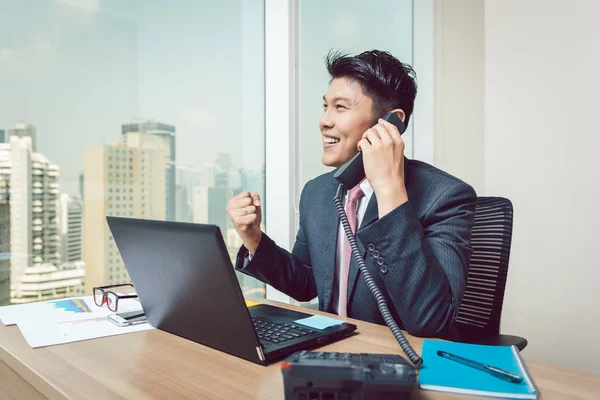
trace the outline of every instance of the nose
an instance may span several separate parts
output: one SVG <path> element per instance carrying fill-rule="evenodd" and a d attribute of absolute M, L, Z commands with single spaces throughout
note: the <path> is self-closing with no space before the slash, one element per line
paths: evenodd
<path fill-rule="evenodd" d="M 325 130 L 333 128 L 334 124 L 330 111 L 329 112 L 329 109 L 324 111 L 319 121 L 320 132 L 321 131 L 322 132 Z"/>

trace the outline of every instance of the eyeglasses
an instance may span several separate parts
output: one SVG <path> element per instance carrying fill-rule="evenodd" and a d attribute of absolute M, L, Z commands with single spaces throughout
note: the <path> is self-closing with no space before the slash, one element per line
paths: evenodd
<path fill-rule="evenodd" d="M 106 289 L 109 289 L 119 287 L 133 287 L 133 284 L 120 284 L 116 285 L 113 285 L 97 287 L 93 287 L 94 300 L 95 304 L 100 307 L 106 303 L 110 311 L 117 312 L 118 308 L 119 299 L 137 298 L 137 295 L 127 295 L 129 294 L 122 295 Z"/>

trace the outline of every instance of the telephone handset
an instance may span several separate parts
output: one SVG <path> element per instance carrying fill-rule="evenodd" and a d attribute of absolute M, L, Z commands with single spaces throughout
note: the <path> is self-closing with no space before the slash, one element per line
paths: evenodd
<path fill-rule="evenodd" d="M 334 198 L 334 202 L 345 232 L 351 246 L 352 254 L 359 266 L 359 269 L 369 289 L 375 298 L 380 312 L 383 318 L 404 352 L 418 369 L 422 363 L 422 359 L 412 348 L 397 325 L 388 308 L 386 300 L 380 290 L 377 286 L 363 258 L 354 235 L 349 224 L 340 195 L 343 187 L 347 190 L 352 188 L 362 181 L 365 175 L 361 151 L 337 171 L 334 176 L 339 182 L 338 190 Z M 394 113 L 387 113 L 382 118 L 395 125 L 401 134 L 406 130 L 405 126 L 402 120 Z"/>
<path fill-rule="evenodd" d="M 349 161 L 341 167 L 336 172 L 334 176 L 344 187 L 344 188 L 348 190 L 352 188 L 362 181 L 365 175 L 362 152 L 359 152 Z M 393 124 L 397 127 L 401 135 L 404 132 L 406 128 L 402 120 L 398 117 L 396 113 L 387 113 L 381 118 Z"/>

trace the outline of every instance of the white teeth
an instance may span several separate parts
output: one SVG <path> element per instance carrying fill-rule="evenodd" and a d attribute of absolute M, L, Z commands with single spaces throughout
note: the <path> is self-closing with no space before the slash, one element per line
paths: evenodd
<path fill-rule="evenodd" d="M 335 138 L 327 137 L 325 137 L 324 140 L 325 143 L 334 144 L 334 143 L 338 143 L 340 140 Z"/>

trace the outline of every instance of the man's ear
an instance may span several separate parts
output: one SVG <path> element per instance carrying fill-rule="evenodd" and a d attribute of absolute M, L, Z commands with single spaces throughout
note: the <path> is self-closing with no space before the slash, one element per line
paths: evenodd
<path fill-rule="evenodd" d="M 401 119 L 403 123 L 405 122 L 406 118 L 405 112 L 401 109 L 393 109 L 395 110 L 391 110 L 390 113 L 396 113 L 397 116 Z"/>

